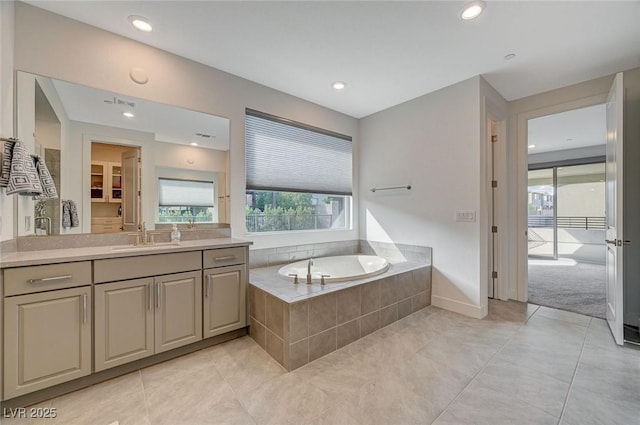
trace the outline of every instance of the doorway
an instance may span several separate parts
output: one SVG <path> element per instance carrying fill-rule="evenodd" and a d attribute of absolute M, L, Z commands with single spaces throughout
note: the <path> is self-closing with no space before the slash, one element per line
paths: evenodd
<path fill-rule="evenodd" d="M 527 230 L 528 252 L 528 300 L 532 303 L 606 319 L 606 303 L 605 180 L 606 110 L 603 104 L 531 119 L 528 123 L 528 186 L 527 207 L 528 211 Z"/>

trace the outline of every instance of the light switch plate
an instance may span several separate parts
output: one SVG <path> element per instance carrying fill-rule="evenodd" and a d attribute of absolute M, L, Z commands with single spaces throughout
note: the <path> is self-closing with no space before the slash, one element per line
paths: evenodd
<path fill-rule="evenodd" d="M 458 222 L 475 222 L 476 220 L 476 212 L 474 211 L 462 210 L 457 210 L 455 213 L 455 221 Z"/>

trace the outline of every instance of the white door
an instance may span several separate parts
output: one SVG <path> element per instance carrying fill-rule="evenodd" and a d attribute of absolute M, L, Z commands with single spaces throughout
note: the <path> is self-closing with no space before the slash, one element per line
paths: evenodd
<path fill-rule="evenodd" d="M 140 149 L 136 148 L 122 152 L 121 157 L 122 205 L 123 231 L 137 231 L 141 221 L 140 188 Z"/>
<path fill-rule="evenodd" d="M 623 345 L 623 257 L 622 253 L 623 245 L 623 166 L 622 162 L 623 142 L 623 74 L 617 73 L 607 99 L 606 112 L 607 133 L 606 148 L 606 237 L 607 247 L 606 270 L 606 286 L 607 320 L 612 333 L 617 344 Z"/>

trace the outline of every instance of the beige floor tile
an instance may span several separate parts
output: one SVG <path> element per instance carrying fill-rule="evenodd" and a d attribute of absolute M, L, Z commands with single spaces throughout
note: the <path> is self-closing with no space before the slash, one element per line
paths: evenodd
<path fill-rule="evenodd" d="M 560 417 L 570 384 L 544 374 L 539 373 L 529 368 L 506 362 L 498 362 L 494 360 L 477 376 L 475 381 L 480 385 L 488 387 L 501 393 L 502 397 L 517 403 L 526 403 L 538 408 L 555 417 Z"/>
<path fill-rule="evenodd" d="M 542 316 L 553 319 L 560 320 L 574 324 L 587 327 L 592 319 L 591 317 L 575 313 L 551 308 L 543 306 L 540 306 L 535 313 L 536 316 Z"/>
<path fill-rule="evenodd" d="M 559 418 L 535 407 L 520 400 L 509 397 L 491 387 L 480 385 L 475 381 L 464 390 L 460 396 L 446 411 L 450 418 L 456 418 L 461 424 L 486 425 L 557 425 Z M 448 423 L 457 423 L 453 421 Z"/>
<path fill-rule="evenodd" d="M 184 418 L 202 418 L 215 411 L 221 406 L 233 405 L 237 400 L 233 390 L 210 361 L 205 361 L 198 365 L 197 357 L 193 356 L 191 364 L 184 360 L 174 363 L 171 368 L 164 369 L 157 366 L 141 370 L 149 416 L 151 423 L 190 423 Z M 176 367 L 179 363 L 182 369 Z"/>
<path fill-rule="evenodd" d="M 57 418 L 46 420 L 46 424 L 78 425 L 104 423 L 109 424 L 116 421 L 121 425 L 144 425 L 149 424 L 145 402 L 145 397 L 139 372 L 135 372 L 57 398 L 52 400 L 51 407 L 56 409 Z"/>
<path fill-rule="evenodd" d="M 240 401 L 258 425 L 281 425 L 305 422 L 320 416 L 324 412 L 336 404 L 338 400 L 332 397 L 324 391 L 314 385 L 307 379 L 302 379 L 294 373 L 290 373 L 269 381 L 254 390 L 240 396 Z"/>
<path fill-rule="evenodd" d="M 639 410 L 640 402 L 639 398 L 635 403 L 621 402 L 600 396 L 605 391 L 600 391 L 597 393 L 577 388 L 572 388 L 563 417 L 562 423 L 573 425 L 624 425 L 637 424 L 640 416 Z"/>

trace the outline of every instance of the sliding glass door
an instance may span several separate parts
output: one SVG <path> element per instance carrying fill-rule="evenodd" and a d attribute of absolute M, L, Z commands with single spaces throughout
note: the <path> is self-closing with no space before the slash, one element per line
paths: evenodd
<path fill-rule="evenodd" d="M 550 258 L 566 257 L 596 263 L 602 262 L 601 254 L 604 237 L 603 233 L 605 226 L 605 194 L 604 163 L 551 167 L 528 171 L 528 239 L 530 256 Z"/>
<path fill-rule="evenodd" d="M 536 170 L 529 170 L 528 175 L 528 252 L 530 256 L 536 256 L 557 259 L 557 235 L 555 199 L 556 197 L 556 167 Z"/>

